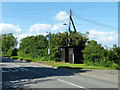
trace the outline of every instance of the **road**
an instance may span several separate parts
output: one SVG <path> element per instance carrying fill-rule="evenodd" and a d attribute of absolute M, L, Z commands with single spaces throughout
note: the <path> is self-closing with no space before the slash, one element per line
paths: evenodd
<path fill-rule="evenodd" d="M 109 71 L 104 72 L 106 71 L 96 70 L 98 71 L 86 70 L 73 70 L 61 68 L 54 68 L 50 66 L 44 64 L 38 63 L 32 63 L 23 61 L 15 60 L 3 57 L 2 58 L 2 63 L 0 63 L 1 68 L 0 70 L 2 73 L 2 88 L 82 88 L 87 90 L 91 90 L 93 88 L 118 88 L 118 81 L 117 74 L 119 73 L 115 73 L 118 71 L 111 71 L 114 73 L 110 73 L 110 70 L 108 76 L 105 73 Z"/>

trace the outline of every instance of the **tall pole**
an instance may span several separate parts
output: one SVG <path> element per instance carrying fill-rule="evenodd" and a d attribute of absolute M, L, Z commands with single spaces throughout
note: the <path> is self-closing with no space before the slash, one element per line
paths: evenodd
<path fill-rule="evenodd" d="M 49 64 L 50 62 L 50 35 L 49 37 Z"/>
<path fill-rule="evenodd" d="M 71 14 L 71 8 L 69 11 L 69 26 L 68 29 L 70 33 L 70 26 L 71 22 L 70 24 Z"/>
<path fill-rule="evenodd" d="M 69 24 L 68 31 L 69 29 L 68 34 L 68 45 L 69 47 L 70 40 L 69 35 L 70 37 L 70 29 L 71 21 L 70 23 L 71 17 L 71 8 L 69 11 Z"/>
<path fill-rule="evenodd" d="M 47 33 L 46 38 L 48 41 L 48 45 L 49 43 L 48 49 L 49 61 L 50 63 L 50 37 L 49 33 Z"/>

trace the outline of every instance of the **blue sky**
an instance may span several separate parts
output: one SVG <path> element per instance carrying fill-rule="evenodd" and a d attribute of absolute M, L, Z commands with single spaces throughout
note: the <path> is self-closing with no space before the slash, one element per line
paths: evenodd
<path fill-rule="evenodd" d="M 90 33 L 89 37 L 91 38 L 89 39 L 97 40 L 99 44 L 100 43 L 104 45 L 111 46 L 114 44 L 118 44 L 118 19 L 118 3 L 116 2 L 3 2 L 2 5 L 2 23 L 0 24 L 1 28 L 0 27 L 0 32 L 5 33 L 12 32 L 18 39 L 19 40 L 26 36 L 42 34 L 45 35 L 45 32 L 48 31 L 54 33 L 66 31 L 66 29 L 68 29 L 68 27 L 61 24 L 64 23 L 64 22 L 68 24 L 68 19 L 69 9 L 73 10 L 72 11 L 72 17 L 74 21 L 76 28 L 78 32 L 84 33 L 87 31 L 91 32 Z M 71 25 L 71 30 L 73 30 L 72 26 Z"/>

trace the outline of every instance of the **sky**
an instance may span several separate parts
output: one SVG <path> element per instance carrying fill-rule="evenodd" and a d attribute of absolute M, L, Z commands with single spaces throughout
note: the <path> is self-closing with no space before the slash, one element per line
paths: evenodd
<path fill-rule="evenodd" d="M 116 2 L 2 2 L 2 21 L 0 24 L 0 33 L 13 33 L 13 34 L 16 38 L 17 36 L 19 43 L 22 38 L 33 35 L 40 35 L 38 34 L 46 35 L 46 32 L 56 33 L 61 32 L 68 31 L 68 27 L 69 9 L 73 10 L 72 11 L 72 15 L 71 15 L 76 27 L 77 31 L 84 34 L 84 33 L 88 31 L 90 33 L 89 36 L 90 40 L 96 40 L 98 43 L 103 45 L 103 46 L 107 45 L 106 46 L 110 47 L 114 44 L 117 44 L 118 46 L 118 3 Z M 63 25 L 63 23 L 65 23 L 68 25 Z M 71 25 L 71 30 L 73 30 L 72 26 Z"/>

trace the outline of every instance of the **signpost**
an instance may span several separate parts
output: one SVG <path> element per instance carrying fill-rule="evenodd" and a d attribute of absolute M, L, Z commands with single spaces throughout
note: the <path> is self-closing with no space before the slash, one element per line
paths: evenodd
<path fill-rule="evenodd" d="M 50 48 L 48 48 L 48 55 L 50 55 Z"/>
<path fill-rule="evenodd" d="M 49 35 L 46 35 L 46 40 L 48 40 L 49 46 L 48 51 L 49 59 L 49 63 L 50 61 L 50 39 Z"/>

